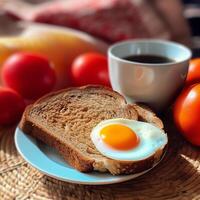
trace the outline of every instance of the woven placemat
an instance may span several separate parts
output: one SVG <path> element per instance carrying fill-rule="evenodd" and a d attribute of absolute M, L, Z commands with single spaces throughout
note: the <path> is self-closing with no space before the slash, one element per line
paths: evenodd
<path fill-rule="evenodd" d="M 169 147 L 166 155 L 160 164 L 147 174 L 130 181 L 118 184 L 102 186 L 91 186 L 72 184 L 59 181 L 42 174 L 24 161 L 18 154 L 14 145 L 13 132 L 13 128 L 1 128 L 0 135 L 0 200 L 15 199 L 32 199 L 45 200 L 53 199 L 57 200 L 61 199 L 72 200 L 78 199 L 82 200 L 87 199 L 103 199 L 107 200 L 117 199 L 121 200 L 122 199 L 129 200 L 133 199 L 138 200 L 149 200 L 154 199 L 158 200 L 167 199 L 173 200 L 177 199 L 184 200 L 193 200 L 200 199 L 200 149 L 192 146 L 183 140 L 173 127 L 171 117 L 166 116 L 166 130 L 169 134 Z"/>

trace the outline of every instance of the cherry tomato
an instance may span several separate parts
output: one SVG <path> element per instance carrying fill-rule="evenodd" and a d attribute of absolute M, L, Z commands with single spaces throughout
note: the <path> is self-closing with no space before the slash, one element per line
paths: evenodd
<path fill-rule="evenodd" d="M 23 99 L 18 93 L 11 89 L 7 88 L 0 87 L 0 124 L 3 125 L 7 125 L 12 124 L 18 121 L 20 118 L 23 112 L 25 107 L 25 103 Z"/>
<path fill-rule="evenodd" d="M 72 81 L 74 85 L 79 86 L 90 84 L 98 84 L 103 85 L 110 86 L 108 71 L 108 66 L 107 57 L 101 54 L 97 53 L 85 53 L 87 54 L 83 54 L 77 57 L 72 64 Z"/>
<path fill-rule="evenodd" d="M 175 103 L 173 112 L 174 116 L 174 119 L 177 126 L 181 132 L 191 143 L 195 145 L 200 146 L 200 84 L 196 84 L 188 87 L 182 91 L 180 95 L 177 99 Z"/>
<path fill-rule="evenodd" d="M 186 83 L 187 85 L 196 83 L 200 83 L 200 58 L 194 58 L 196 59 L 192 59 L 190 62 L 188 72 Z"/>
<path fill-rule="evenodd" d="M 56 79 L 55 73 L 53 68 L 51 67 L 50 63 L 47 58 L 41 55 L 33 53 L 29 53 L 21 52 L 22 53 L 17 53 L 10 56 L 5 62 L 2 68 L 2 79 L 4 84 L 9 87 L 13 89 L 23 96 L 24 98 L 29 99 L 35 99 L 49 92 L 53 89 Z"/>

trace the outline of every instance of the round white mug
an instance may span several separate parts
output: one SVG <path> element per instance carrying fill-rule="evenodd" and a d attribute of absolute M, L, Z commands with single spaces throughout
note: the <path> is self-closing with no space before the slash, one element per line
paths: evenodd
<path fill-rule="evenodd" d="M 128 40 L 123 42 L 119 42 L 111 46 L 108 51 L 109 61 L 109 74 L 111 82 L 112 88 L 122 94 L 126 99 L 128 103 L 138 102 L 148 104 L 157 111 L 160 111 L 166 107 L 170 102 L 178 90 L 183 86 L 187 73 L 190 59 L 192 54 L 190 50 L 186 47 L 180 44 L 173 42 L 163 40 L 147 39 L 141 39 L 137 40 Z M 172 62 L 155 64 L 149 63 L 144 63 L 129 61 L 123 58 L 132 55 L 152 55 L 165 57 L 173 60 Z"/>

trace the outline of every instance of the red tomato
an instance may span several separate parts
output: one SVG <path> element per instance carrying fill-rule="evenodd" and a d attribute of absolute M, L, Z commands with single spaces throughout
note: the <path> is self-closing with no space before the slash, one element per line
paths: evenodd
<path fill-rule="evenodd" d="M 174 119 L 177 126 L 185 137 L 193 144 L 199 146 L 200 146 L 200 84 L 190 86 L 181 92 L 180 96 L 177 99 L 174 106 Z"/>
<path fill-rule="evenodd" d="M 192 59 L 190 62 L 188 73 L 187 77 L 186 84 L 189 84 L 200 83 L 200 58 L 194 58 L 196 59 Z"/>
<path fill-rule="evenodd" d="M 12 124 L 18 121 L 20 118 L 25 107 L 25 103 L 22 97 L 16 92 L 15 91 L 8 88 L 6 88 L 0 87 L 0 124 L 3 125 L 7 125 Z"/>
<path fill-rule="evenodd" d="M 41 55 L 33 53 L 29 53 L 21 52 L 22 53 L 17 53 L 10 56 L 5 62 L 2 69 L 2 79 L 5 85 L 13 89 L 23 96 L 24 98 L 31 99 L 35 99 L 51 91 L 52 90 L 55 83 L 56 79 L 55 73 L 50 64 L 50 63 L 47 58 Z"/>
<path fill-rule="evenodd" d="M 107 57 L 101 54 L 97 53 L 85 53 L 87 54 L 83 54 L 77 57 L 72 64 L 72 81 L 74 85 L 79 86 L 90 84 L 98 84 L 103 85 L 110 86 L 108 71 L 108 66 Z"/>

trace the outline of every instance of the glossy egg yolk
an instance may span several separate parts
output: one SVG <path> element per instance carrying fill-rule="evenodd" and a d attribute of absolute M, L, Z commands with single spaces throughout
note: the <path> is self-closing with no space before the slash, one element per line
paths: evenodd
<path fill-rule="evenodd" d="M 128 127 L 123 125 L 117 124 L 113 124 L 105 127 L 100 131 L 100 136 L 104 142 L 105 143 L 111 147 L 118 150 L 128 150 L 132 149 L 138 145 L 139 141 L 139 139 L 134 131 Z"/>

